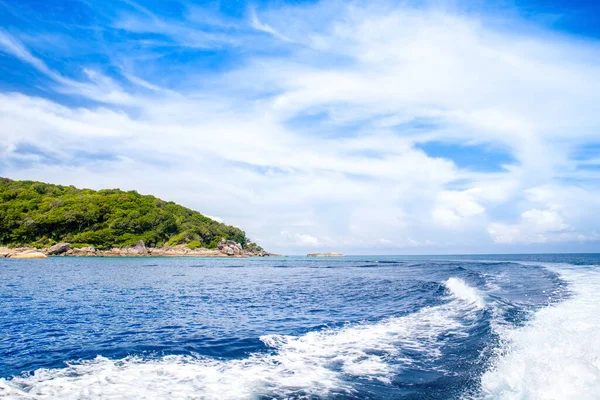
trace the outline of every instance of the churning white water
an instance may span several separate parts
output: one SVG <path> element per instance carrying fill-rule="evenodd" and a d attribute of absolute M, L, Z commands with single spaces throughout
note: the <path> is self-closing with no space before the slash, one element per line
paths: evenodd
<path fill-rule="evenodd" d="M 435 359 L 441 356 L 440 350 L 451 331 L 455 336 L 463 332 L 465 318 L 473 317 L 486 304 L 476 291 L 459 278 L 450 278 L 444 283 L 450 295 L 446 302 L 438 306 L 426 307 L 415 313 L 387 319 L 377 323 L 365 323 L 337 329 L 328 329 L 297 336 L 269 335 L 260 338 L 272 351 L 268 353 L 255 353 L 246 358 L 235 360 L 222 360 L 206 357 L 170 356 L 154 359 L 132 357 L 116 360 L 101 357 L 88 361 L 74 363 L 63 369 L 39 369 L 30 376 L 16 377 L 10 380 L 0 379 L 0 399 L 59 399 L 63 400 L 86 399 L 252 399 L 261 396 L 325 396 L 337 392 L 351 393 L 353 389 L 346 379 L 354 377 L 389 382 L 391 376 L 404 366 L 410 366 L 415 353 L 422 359 Z"/>
<path fill-rule="evenodd" d="M 569 266 L 548 266 L 569 283 L 572 297 L 558 304 L 539 310 L 525 327 L 514 329 L 502 330 L 501 336 L 505 345 L 503 355 L 498 358 L 493 368 L 482 376 L 482 397 L 486 399 L 515 400 L 519 399 L 544 400 L 560 400 L 564 399 L 585 400 L 600 399 L 600 272 L 597 267 Z"/>

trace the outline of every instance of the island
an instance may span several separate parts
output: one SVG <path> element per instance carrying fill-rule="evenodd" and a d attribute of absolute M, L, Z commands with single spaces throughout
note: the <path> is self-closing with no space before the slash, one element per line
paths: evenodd
<path fill-rule="evenodd" d="M 311 253 L 307 254 L 307 257 L 343 257 L 344 255 L 339 253 L 331 252 L 327 253 Z"/>
<path fill-rule="evenodd" d="M 165 201 L 150 195 L 142 195 L 134 191 L 123 191 L 118 189 L 94 190 L 30 181 L 22 181 L 0 178 L 0 257 L 23 258 L 44 258 L 48 256 L 145 256 L 262 257 L 271 255 L 247 237 L 244 231 L 236 227 L 216 221 L 198 212 L 172 202 Z"/>

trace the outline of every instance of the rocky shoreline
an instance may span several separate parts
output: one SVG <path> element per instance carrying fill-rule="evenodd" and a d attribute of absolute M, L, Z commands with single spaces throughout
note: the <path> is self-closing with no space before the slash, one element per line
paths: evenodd
<path fill-rule="evenodd" d="M 260 251 L 244 249 L 239 243 L 229 240 L 223 240 L 218 243 L 217 248 L 213 250 L 204 248 L 190 249 L 185 245 L 169 246 L 165 246 L 158 248 L 146 247 L 142 240 L 131 247 L 114 248 L 106 250 L 101 250 L 90 247 L 73 248 L 69 243 L 60 243 L 50 247 L 40 249 L 28 247 L 10 248 L 4 247 L 0 247 L 0 258 L 46 258 L 49 256 L 69 256 L 102 257 L 138 256 L 205 257 L 234 257 L 239 258 L 276 256 L 263 250 Z"/>

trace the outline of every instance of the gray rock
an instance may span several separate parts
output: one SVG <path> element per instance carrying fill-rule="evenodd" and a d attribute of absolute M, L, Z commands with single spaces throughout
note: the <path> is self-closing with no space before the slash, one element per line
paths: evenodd
<path fill-rule="evenodd" d="M 229 256 L 244 256 L 244 251 L 241 245 L 233 240 L 229 240 L 221 239 L 217 246 L 218 251 Z"/>
<path fill-rule="evenodd" d="M 134 252 L 140 254 L 144 254 L 148 253 L 148 250 L 142 240 L 140 240 L 132 248 Z"/>
<path fill-rule="evenodd" d="M 47 254 L 52 255 L 58 255 L 63 254 L 69 251 L 70 249 L 70 244 L 68 243 L 59 243 L 57 244 L 52 246 L 47 250 Z"/>
<path fill-rule="evenodd" d="M 96 250 L 93 246 L 89 246 L 87 247 L 77 248 L 69 250 L 67 253 L 68 255 L 79 256 L 94 256 L 98 254 L 96 254 Z"/>

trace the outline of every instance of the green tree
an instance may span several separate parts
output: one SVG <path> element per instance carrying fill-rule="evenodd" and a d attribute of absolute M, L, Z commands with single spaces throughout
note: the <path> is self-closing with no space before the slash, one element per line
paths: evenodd
<path fill-rule="evenodd" d="M 92 245 L 101 249 L 133 245 L 140 240 L 151 246 L 186 244 L 191 248 L 215 248 L 221 239 L 233 240 L 247 248 L 260 248 L 255 244 L 250 242 L 243 231 L 238 228 L 217 222 L 191 209 L 147 195 L 141 195 L 137 192 L 112 189 L 96 191 L 30 181 L 15 181 L 0 177 L 0 244 L 12 246 L 26 245 L 41 247 L 64 241 L 76 246 Z"/>

